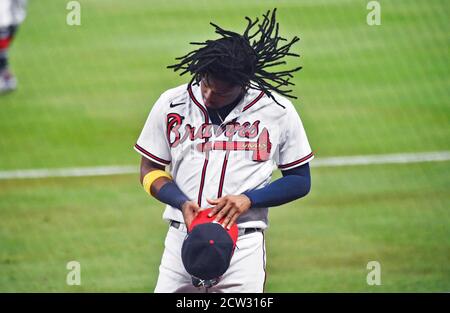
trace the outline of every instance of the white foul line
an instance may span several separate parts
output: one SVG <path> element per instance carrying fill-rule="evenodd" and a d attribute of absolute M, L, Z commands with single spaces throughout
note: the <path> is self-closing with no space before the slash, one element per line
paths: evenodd
<path fill-rule="evenodd" d="M 104 166 L 102 167 L 62 168 L 56 169 L 40 169 L 22 170 L 0 171 L 0 180 L 11 179 L 43 178 L 56 177 L 75 177 L 98 176 L 114 175 L 125 174 L 137 173 L 139 169 L 137 166 Z"/>
<path fill-rule="evenodd" d="M 311 162 L 311 166 L 316 167 L 325 167 L 346 166 L 361 165 L 384 164 L 411 163 L 446 161 L 450 160 L 450 151 L 440 151 L 436 152 L 412 153 L 391 154 L 373 155 L 348 156 L 338 157 L 317 158 Z"/>
<path fill-rule="evenodd" d="M 413 163 L 427 162 L 446 161 L 450 161 L 450 151 L 440 151 L 436 152 L 412 153 L 370 155 L 331 157 L 326 157 L 314 159 L 311 163 L 311 167 L 327 167 L 348 166 L 361 165 L 384 164 Z M 91 167 L 69 168 L 47 169 L 14 170 L 4 171 L 0 171 L 0 180 L 17 179 L 45 178 L 54 177 L 76 177 L 99 176 L 130 174 L 136 174 L 140 171 L 137 165 L 135 166 L 111 166 Z"/>

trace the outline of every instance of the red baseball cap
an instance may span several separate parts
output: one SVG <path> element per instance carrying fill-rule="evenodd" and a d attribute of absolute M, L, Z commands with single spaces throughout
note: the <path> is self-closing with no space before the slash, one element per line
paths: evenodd
<path fill-rule="evenodd" d="M 238 236 L 238 229 L 236 224 L 232 225 L 229 230 L 225 228 L 219 222 L 214 222 L 215 216 L 209 218 L 208 215 L 212 209 L 207 209 L 199 212 L 197 216 L 188 228 L 188 233 L 183 243 L 181 252 L 183 265 L 188 273 L 197 278 L 204 280 L 219 279 L 225 273 L 229 266 L 235 249 Z"/>
<path fill-rule="evenodd" d="M 194 227 L 200 224 L 211 223 L 213 222 L 215 223 L 222 224 L 224 220 L 224 218 L 222 218 L 219 222 L 214 222 L 214 221 L 216 217 L 216 215 L 212 216 L 213 217 L 208 217 L 208 215 L 211 211 L 211 207 L 203 210 L 199 212 L 195 219 L 193 220 L 188 229 L 189 234 L 193 229 Z M 238 238 L 238 228 L 236 223 L 234 223 L 230 228 L 229 230 L 225 228 L 224 228 L 227 232 L 233 241 L 234 246 L 235 246 Z"/>

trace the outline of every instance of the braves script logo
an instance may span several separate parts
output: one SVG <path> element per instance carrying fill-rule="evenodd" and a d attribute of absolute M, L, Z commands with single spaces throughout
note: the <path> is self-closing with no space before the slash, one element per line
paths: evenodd
<path fill-rule="evenodd" d="M 260 121 L 258 120 L 252 124 L 248 121 L 241 124 L 239 122 L 233 121 L 219 127 L 212 124 L 204 123 L 197 128 L 189 124 L 184 125 L 184 129 L 181 129 L 183 117 L 176 113 L 169 113 L 167 116 L 167 137 L 170 147 L 174 148 L 187 140 L 193 141 L 197 139 L 203 139 L 206 141 L 196 145 L 197 151 L 205 152 L 213 150 L 236 151 L 252 151 L 252 160 L 257 161 L 265 161 L 269 159 L 272 144 L 271 144 L 268 130 L 264 127 L 260 133 L 259 128 Z M 223 134 L 229 139 L 225 141 L 208 141 L 212 137 L 218 137 Z M 253 141 L 247 140 L 232 140 L 236 134 L 238 138 L 257 139 Z"/>

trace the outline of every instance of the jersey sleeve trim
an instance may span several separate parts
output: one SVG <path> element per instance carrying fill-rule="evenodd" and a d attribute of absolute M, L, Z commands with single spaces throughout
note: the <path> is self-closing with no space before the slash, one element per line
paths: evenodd
<path fill-rule="evenodd" d="M 172 162 L 161 158 L 160 158 L 149 152 L 137 144 L 135 144 L 134 149 L 138 152 L 152 161 L 154 161 L 154 162 L 164 166 L 168 165 Z"/>
<path fill-rule="evenodd" d="M 312 151 L 311 153 L 297 160 L 286 164 L 278 165 L 278 168 L 284 170 L 286 170 L 303 164 L 308 162 L 313 159 L 314 155 L 314 154 Z"/>

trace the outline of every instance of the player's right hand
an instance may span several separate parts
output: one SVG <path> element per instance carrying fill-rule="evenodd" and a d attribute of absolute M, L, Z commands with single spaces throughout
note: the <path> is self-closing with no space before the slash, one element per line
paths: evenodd
<path fill-rule="evenodd" d="M 188 229 L 191 223 L 198 214 L 198 213 L 200 210 L 200 208 L 196 202 L 192 201 L 186 201 L 182 206 L 182 211 L 185 223 Z"/>

